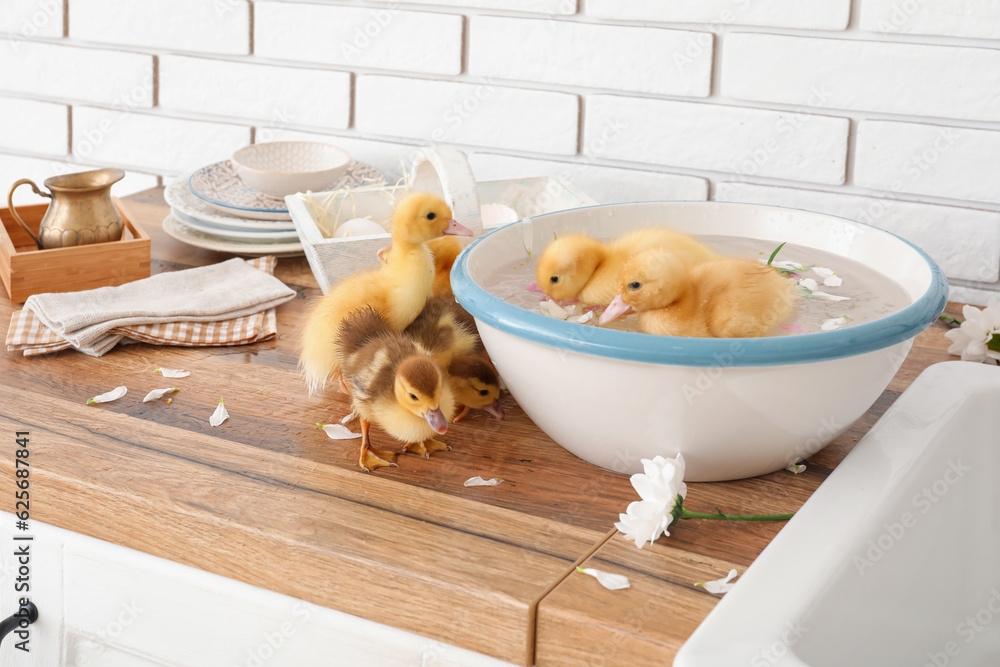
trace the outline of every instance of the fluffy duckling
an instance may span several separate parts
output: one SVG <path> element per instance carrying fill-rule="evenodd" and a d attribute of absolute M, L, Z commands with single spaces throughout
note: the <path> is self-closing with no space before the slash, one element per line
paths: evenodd
<path fill-rule="evenodd" d="M 794 310 L 795 297 L 794 282 L 783 277 L 774 269 L 755 260 L 730 258 L 723 258 L 689 267 L 668 249 L 645 250 L 631 258 L 622 266 L 618 279 L 619 293 L 600 317 L 601 325 L 613 320 L 631 310 L 637 312 L 639 329 L 647 333 L 673 336 L 729 338 L 765 336 L 778 324 L 787 320 Z"/>
<path fill-rule="evenodd" d="M 434 278 L 434 259 L 425 242 L 446 235 L 472 235 L 471 230 L 452 219 L 452 212 L 445 202 L 435 195 L 419 193 L 410 195 L 399 202 L 394 211 L 392 221 L 392 244 L 386 262 L 377 269 L 352 276 L 338 283 L 329 293 L 318 299 L 307 316 L 301 335 L 300 367 L 304 374 L 310 395 L 321 388 L 331 376 L 336 376 L 340 369 L 335 341 L 339 325 L 347 314 L 365 305 L 371 305 L 384 317 L 394 331 L 401 332 L 418 316 L 431 292 Z"/>
<path fill-rule="evenodd" d="M 500 391 L 499 376 L 488 357 L 479 337 L 474 320 L 470 314 L 448 296 L 431 297 L 423 311 L 404 333 L 428 351 L 446 371 L 447 380 L 461 408 L 454 421 L 460 420 L 470 409 L 483 409 L 500 420 L 506 416 L 499 399 Z"/>
<path fill-rule="evenodd" d="M 452 295 L 450 279 L 450 272 L 458 255 L 466 245 L 468 241 L 454 236 L 443 236 L 443 237 L 429 241 L 426 244 L 433 254 L 434 260 L 434 277 L 432 289 L 432 296 Z M 388 261 L 389 252 L 391 247 L 387 246 L 379 250 L 377 254 L 379 258 L 383 263 Z"/>
<path fill-rule="evenodd" d="M 536 272 L 537 286 L 549 297 L 556 300 L 578 300 L 587 304 L 608 305 L 617 293 L 616 283 L 620 267 L 630 257 L 648 248 L 670 248 L 688 267 L 717 258 L 715 253 L 691 237 L 668 229 L 649 228 L 635 231 L 610 242 L 602 242 L 584 234 L 561 236 L 547 247 L 540 257 Z"/>
<path fill-rule="evenodd" d="M 342 380 L 351 396 L 353 409 L 358 413 L 361 422 L 362 438 L 359 464 L 366 472 L 379 467 L 395 465 L 396 452 L 372 449 L 369 433 L 370 423 L 376 423 L 391 436 L 405 443 L 406 450 L 426 456 L 450 448 L 446 444 L 434 439 L 435 435 L 444 434 L 455 413 L 454 397 L 441 369 L 428 352 L 406 336 L 396 333 L 386 319 L 372 307 L 367 306 L 350 313 L 339 325 L 335 341 L 342 370 Z"/>

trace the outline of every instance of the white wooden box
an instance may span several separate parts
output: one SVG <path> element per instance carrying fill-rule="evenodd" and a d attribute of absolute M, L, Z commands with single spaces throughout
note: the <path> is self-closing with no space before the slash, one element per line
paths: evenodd
<path fill-rule="evenodd" d="M 410 183 L 390 186 L 373 186 L 330 192 L 289 195 L 286 201 L 312 271 L 323 293 L 347 276 L 379 266 L 377 252 L 391 243 L 390 233 L 334 239 L 331 232 L 340 223 L 352 218 L 368 218 L 387 225 L 395 201 L 411 192 L 432 192 L 443 197 L 452 208 L 455 219 L 473 230 L 476 236 L 507 223 L 483 226 L 480 214 L 480 205 L 501 204 L 515 210 L 519 219 L 545 213 L 591 205 L 597 203 L 559 175 L 476 183 L 465 156 L 454 147 L 438 146 L 424 151 L 415 161 Z"/>

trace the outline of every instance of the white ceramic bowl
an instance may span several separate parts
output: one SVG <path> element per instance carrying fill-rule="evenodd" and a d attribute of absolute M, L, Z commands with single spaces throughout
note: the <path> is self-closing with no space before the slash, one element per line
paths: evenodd
<path fill-rule="evenodd" d="M 349 154 L 341 148 L 320 142 L 300 141 L 281 141 L 249 145 L 236 151 L 232 156 L 232 160 L 241 179 L 256 190 L 277 198 L 303 191 L 321 191 L 336 181 L 345 171 L 351 160 Z"/>
<path fill-rule="evenodd" d="M 772 206 L 709 202 L 657 202 L 603 205 L 534 217 L 530 240 L 536 257 L 556 234 L 583 231 L 604 239 L 643 226 L 663 225 L 686 233 L 780 240 L 837 253 L 873 267 L 902 286 L 912 304 L 889 316 L 836 331 L 755 339 L 716 339 L 665 337 L 578 325 L 519 308 L 489 293 L 482 285 L 499 268 L 526 261 L 524 228 L 517 222 L 476 240 L 460 256 L 451 275 L 455 297 L 475 317 L 485 346 L 514 397 L 533 421 L 555 441 L 584 460 L 621 473 L 641 472 L 640 459 L 684 453 L 689 481 L 717 481 L 749 477 L 776 471 L 810 456 L 843 432 L 873 404 L 901 365 L 912 344 L 912 338 L 936 320 L 947 300 L 947 284 L 939 268 L 919 248 L 883 230 L 833 216 Z"/>

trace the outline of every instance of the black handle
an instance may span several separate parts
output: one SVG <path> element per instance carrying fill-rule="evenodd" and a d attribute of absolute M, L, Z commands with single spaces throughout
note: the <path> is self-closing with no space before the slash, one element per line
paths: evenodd
<path fill-rule="evenodd" d="M 9 634 L 18 627 L 24 627 L 38 620 L 38 610 L 34 603 L 29 600 L 26 605 L 22 606 L 17 613 L 0 622 L 0 643 Z"/>

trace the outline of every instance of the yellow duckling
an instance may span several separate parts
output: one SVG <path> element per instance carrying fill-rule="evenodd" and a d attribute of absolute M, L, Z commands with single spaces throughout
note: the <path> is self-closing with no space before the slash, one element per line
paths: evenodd
<path fill-rule="evenodd" d="M 723 258 L 689 267 L 671 251 L 663 249 L 645 250 L 631 258 L 622 266 L 618 279 L 618 294 L 601 316 L 600 323 L 605 324 L 632 310 L 637 313 L 639 329 L 646 333 L 674 336 L 731 338 L 765 336 L 777 325 L 787 320 L 793 312 L 796 296 L 793 282 L 783 277 L 774 269 L 755 260 L 730 258 Z"/>
<path fill-rule="evenodd" d="M 452 212 L 445 202 L 435 195 L 418 193 L 410 195 L 399 202 L 394 211 L 392 221 L 392 245 L 386 262 L 377 269 L 346 278 L 317 300 L 306 317 L 301 337 L 300 364 L 310 393 L 314 393 L 340 372 L 335 340 L 340 322 L 352 311 L 366 305 L 372 306 L 384 317 L 394 331 L 401 332 L 420 314 L 431 292 L 434 275 L 434 260 L 426 242 L 446 234 L 472 236 L 472 231 L 452 219 Z"/>
<path fill-rule="evenodd" d="M 432 289 L 432 296 L 452 295 L 450 279 L 450 272 L 458 255 L 467 244 L 469 240 L 451 236 L 446 236 L 426 242 L 427 247 L 432 251 L 434 259 L 434 277 Z M 380 260 L 384 263 L 388 261 L 390 245 L 379 250 L 377 254 Z"/>
<path fill-rule="evenodd" d="M 429 299 L 424 310 L 403 333 L 408 336 L 429 352 L 446 372 L 448 382 L 461 408 L 454 421 L 460 420 L 471 409 L 483 409 L 500 420 L 506 416 L 499 399 L 500 383 L 499 376 L 488 357 L 478 335 L 474 318 L 449 296 L 437 296 Z"/>
<path fill-rule="evenodd" d="M 650 248 L 670 248 L 688 267 L 717 258 L 715 253 L 691 237 L 681 233 L 661 228 L 649 228 L 635 231 L 611 242 L 602 242 L 584 234 L 561 236 L 547 246 L 540 258 L 536 271 L 536 283 L 543 293 L 555 300 L 578 300 L 586 304 L 608 305 L 617 293 L 616 282 L 621 265 L 632 255 Z"/>
<path fill-rule="evenodd" d="M 444 434 L 455 413 L 454 397 L 441 369 L 428 352 L 407 337 L 395 332 L 387 321 L 373 307 L 364 307 L 350 313 L 340 324 L 335 341 L 342 370 L 342 379 L 352 399 L 352 406 L 360 418 L 362 437 L 359 465 L 366 471 L 379 467 L 395 465 L 396 452 L 372 449 L 369 433 L 370 424 L 375 423 L 393 437 L 405 444 L 406 450 L 426 456 L 450 448 L 446 444 L 434 439 L 435 435 Z"/>

